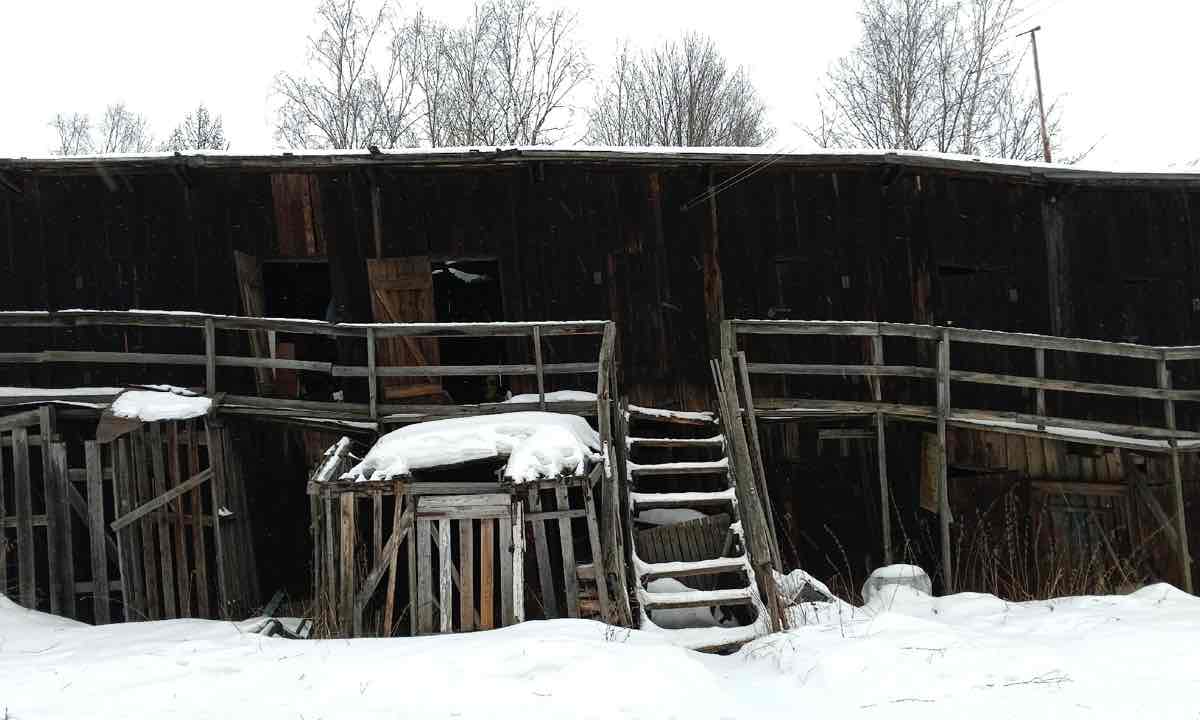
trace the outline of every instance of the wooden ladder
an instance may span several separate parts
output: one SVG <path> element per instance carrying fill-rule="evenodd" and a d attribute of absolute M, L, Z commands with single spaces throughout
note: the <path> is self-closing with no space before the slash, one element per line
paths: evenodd
<path fill-rule="evenodd" d="M 707 412 L 678 412 L 629 405 L 621 414 L 625 439 L 632 520 L 650 510 L 682 510 L 674 517 L 659 512 L 655 529 L 641 533 L 630 546 L 642 629 L 661 633 L 680 646 L 711 652 L 732 649 L 769 632 L 769 625 L 743 535 L 734 480 L 726 453 L 727 441 L 714 414 Z M 746 607 L 740 626 L 666 629 L 652 622 L 655 611 L 689 608 Z M 665 578 L 674 578 L 689 589 L 669 592 L 651 591 L 650 582 Z M 661 536 L 658 542 L 649 541 L 652 535 Z"/>

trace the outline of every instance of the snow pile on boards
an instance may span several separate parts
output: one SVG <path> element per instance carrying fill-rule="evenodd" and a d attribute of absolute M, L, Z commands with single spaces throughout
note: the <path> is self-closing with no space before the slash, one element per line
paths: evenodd
<path fill-rule="evenodd" d="M 600 436 L 584 419 L 573 415 L 530 411 L 437 420 L 406 426 L 381 437 L 360 462 L 344 475 L 342 479 L 379 481 L 407 475 L 413 470 L 455 465 L 473 461 L 508 457 L 504 477 L 520 482 L 569 474 L 584 474 L 588 461 L 599 461 Z"/>
<path fill-rule="evenodd" d="M 597 393 L 577 390 L 559 390 L 545 393 L 545 402 L 595 402 L 597 398 Z M 511 396 L 503 402 L 510 403 L 537 403 L 541 400 L 537 393 L 525 393 Z"/>
<path fill-rule="evenodd" d="M 206 415 L 211 408 L 212 402 L 210 398 L 198 395 L 185 389 L 166 385 L 156 385 L 141 389 L 126 390 L 111 405 L 112 414 L 117 417 L 148 422 L 189 419 Z"/>

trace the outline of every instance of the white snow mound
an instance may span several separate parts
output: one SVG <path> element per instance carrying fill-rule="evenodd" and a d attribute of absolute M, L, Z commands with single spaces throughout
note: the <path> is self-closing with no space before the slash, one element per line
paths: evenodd
<path fill-rule="evenodd" d="M 140 420 L 146 422 L 189 419 L 206 415 L 211 408 L 212 402 L 210 398 L 197 395 L 185 389 L 165 385 L 146 390 L 141 389 L 124 391 L 111 405 L 111 411 L 115 417 Z"/>
<path fill-rule="evenodd" d="M 413 470 L 455 465 L 473 461 L 509 457 L 504 476 L 516 482 L 585 473 L 588 461 L 599 461 L 600 437 L 581 416 L 531 411 L 495 415 L 445 419 L 411 425 L 391 432 L 380 438 L 361 461 L 342 477 L 347 480 L 380 481 L 407 475 Z"/>

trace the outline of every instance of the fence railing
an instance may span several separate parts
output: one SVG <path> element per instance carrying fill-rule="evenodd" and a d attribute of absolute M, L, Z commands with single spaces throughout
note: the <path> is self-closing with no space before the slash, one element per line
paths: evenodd
<path fill-rule="evenodd" d="M 0 352 L 0 365 L 30 365 L 50 363 L 78 363 L 94 365 L 185 366 L 204 368 L 203 385 L 205 394 L 219 398 L 224 411 L 403 422 L 429 418 L 531 409 L 542 409 L 588 415 L 607 412 L 614 337 L 610 321 L 555 321 L 467 323 L 333 323 L 316 320 L 248 317 L 172 311 L 65 310 L 61 311 L 0 311 L 0 328 L 142 327 L 195 330 L 204 352 L 124 352 L 50 349 L 27 352 Z M 479 405 L 386 403 L 378 396 L 381 378 L 487 377 L 497 375 L 536 377 L 538 400 L 530 403 L 488 403 Z M 468 365 L 390 365 L 377 362 L 378 344 L 385 339 L 452 338 L 528 338 L 534 362 Z M 283 370 L 324 374 L 333 378 L 356 378 L 368 381 L 368 403 L 316 401 L 223 393 L 217 382 L 217 370 L 224 368 L 248 368 L 262 371 Z M 273 336 L 282 333 L 363 341 L 367 363 L 362 365 L 257 355 L 217 354 L 219 333 L 236 332 Z M 600 349 L 596 361 L 545 363 L 543 350 L 545 337 L 592 335 L 600 337 Z M 546 375 L 596 375 L 597 401 L 554 401 L 546 398 Z M 252 349 L 276 343 L 252 342 L 244 344 Z M 603 398 L 606 409 L 597 408 Z"/>
<path fill-rule="evenodd" d="M 947 487 L 946 428 L 950 425 L 1169 454 L 1175 495 L 1175 529 L 1185 585 L 1190 592 L 1191 584 L 1179 452 L 1200 452 L 1200 432 L 1177 427 L 1176 402 L 1200 402 L 1200 390 L 1173 388 L 1170 363 L 1200 359 L 1200 346 L 1156 346 L 1019 333 L 895 323 L 782 320 L 727 320 L 722 351 L 739 359 L 750 376 L 802 376 L 863 378 L 869 397 L 857 401 L 825 397 L 755 397 L 752 411 L 757 418 L 786 419 L 857 416 L 873 417 L 877 430 L 885 557 L 891 560 L 888 486 L 886 476 L 884 422 L 889 419 L 937 423 L 942 558 L 947 588 L 954 587 L 949 574 L 949 500 Z M 739 339 L 748 336 L 813 336 L 859 338 L 869 343 L 865 361 L 858 363 L 760 362 L 739 351 Z M 1047 415 L 1046 392 L 1158 400 L 1162 402 L 1163 426 Z M 1122 358 L 1153 363 L 1156 385 L 1115 384 L 1046 377 L 1046 351 Z M 1035 375 L 1030 376 L 955 369 L 951 363 L 953 345 L 1013 348 L 1032 352 Z M 952 389 L 954 383 L 997 386 L 1034 391 L 1029 411 L 1004 411 L 954 406 Z M 885 339 L 898 338 L 936 344 L 932 366 L 886 364 Z M 884 378 L 902 378 L 935 383 L 935 404 L 892 402 Z"/>

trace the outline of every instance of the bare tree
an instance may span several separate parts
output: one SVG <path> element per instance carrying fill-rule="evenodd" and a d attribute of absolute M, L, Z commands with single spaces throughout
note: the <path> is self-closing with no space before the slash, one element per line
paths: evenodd
<path fill-rule="evenodd" d="M 408 33 L 390 26 L 391 7 L 385 2 L 376 13 L 366 16 L 359 12 L 356 0 L 323 0 L 317 13 L 321 29 L 319 34 L 309 38 L 309 68 L 306 74 L 281 73 L 276 77 L 275 90 L 281 98 L 276 129 L 277 140 L 290 147 L 347 149 L 377 145 L 389 147 L 410 142 L 409 131 L 415 122 Z M 392 40 L 383 37 L 391 30 Z"/>
<path fill-rule="evenodd" d="M 58 142 L 51 152 L 56 155 L 68 156 L 73 155 L 83 155 L 93 152 L 90 118 L 86 114 L 74 113 L 57 113 L 49 125 L 55 130 Z"/>
<path fill-rule="evenodd" d="M 542 12 L 533 0 L 498 0 L 486 7 L 490 30 L 488 41 L 493 74 L 492 93 L 499 113 L 500 139 L 509 144 L 530 144 L 551 143 L 560 140 L 570 120 L 569 96 L 590 75 L 591 65 L 574 39 L 578 16 L 561 9 Z"/>
<path fill-rule="evenodd" d="M 107 107 L 97 129 L 94 144 L 96 151 L 106 154 L 147 152 L 153 149 L 153 139 L 145 116 L 131 111 L 122 103 L 114 103 Z"/>
<path fill-rule="evenodd" d="M 625 47 L 618 53 L 611 75 L 598 88 L 589 121 L 588 138 L 591 142 L 610 145 L 751 146 L 764 144 L 774 135 L 767 122 L 765 106 L 744 67 L 731 68 L 711 38 L 697 34 L 687 34 L 678 42 L 670 42 L 633 57 Z"/>
<path fill-rule="evenodd" d="M 230 146 L 224 134 L 221 116 L 213 114 L 202 103 L 193 111 L 188 113 L 183 120 L 172 132 L 161 148 L 166 151 L 177 152 L 193 150 L 227 150 Z"/>
<path fill-rule="evenodd" d="M 86 113 L 58 113 L 50 122 L 58 137 L 57 146 L 51 151 L 59 155 L 134 153 L 147 152 L 153 149 L 153 139 L 145 116 L 131 111 L 121 102 L 108 105 L 98 125 L 94 124 Z"/>
<path fill-rule="evenodd" d="M 864 0 L 859 14 L 863 35 L 851 53 L 837 61 L 828 73 L 820 104 L 820 118 L 808 134 L 821 146 L 870 147 L 980 154 L 1031 160 L 1040 157 L 1039 129 L 1030 84 L 1021 71 L 1023 55 L 1013 49 L 1011 25 L 1019 10 L 1012 0 Z M 1056 105 L 1052 105 L 1049 123 L 1053 143 L 1061 128 Z"/>

